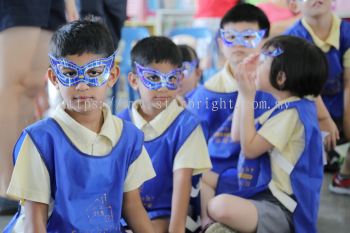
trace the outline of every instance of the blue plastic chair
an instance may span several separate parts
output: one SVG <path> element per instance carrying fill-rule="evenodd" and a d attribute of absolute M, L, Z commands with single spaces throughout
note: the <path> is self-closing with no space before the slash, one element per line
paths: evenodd
<path fill-rule="evenodd" d="M 131 61 L 130 54 L 132 47 L 136 41 L 140 40 L 146 37 L 150 36 L 149 31 L 144 27 L 123 27 L 121 33 L 121 44 L 123 44 L 121 51 L 119 51 L 121 54 L 122 59 L 120 65 L 119 63 L 120 71 L 120 76 L 122 77 L 126 77 L 126 79 L 128 74 L 131 70 Z M 112 112 L 115 113 L 116 111 L 116 101 L 118 85 L 114 85 L 113 89 L 112 90 Z M 128 90 L 129 100 L 130 101 L 136 100 L 135 99 L 135 95 L 134 91 L 128 83 L 127 79 L 126 82 L 126 89 Z"/>
<path fill-rule="evenodd" d="M 169 34 L 170 37 L 173 37 L 177 35 L 189 35 L 195 38 L 196 39 L 212 39 L 212 33 L 208 28 L 202 27 L 186 27 L 182 28 L 176 28 L 170 31 Z"/>

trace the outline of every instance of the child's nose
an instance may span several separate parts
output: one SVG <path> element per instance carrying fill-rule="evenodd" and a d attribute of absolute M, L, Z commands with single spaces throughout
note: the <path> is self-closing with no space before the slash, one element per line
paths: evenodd
<path fill-rule="evenodd" d="M 79 82 L 76 86 L 76 90 L 82 91 L 90 89 L 89 88 L 89 87 L 87 83 L 83 82 Z"/>

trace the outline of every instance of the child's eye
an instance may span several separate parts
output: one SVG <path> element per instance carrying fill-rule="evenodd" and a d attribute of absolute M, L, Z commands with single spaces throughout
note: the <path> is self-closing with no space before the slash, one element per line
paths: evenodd
<path fill-rule="evenodd" d="M 102 74 L 102 72 L 97 70 L 89 70 L 88 72 L 88 76 L 92 77 L 96 77 Z"/>
<path fill-rule="evenodd" d="M 168 79 L 170 83 L 176 83 L 178 79 L 178 77 L 174 76 L 170 76 Z"/>
<path fill-rule="evenodd" d="M 228 41 L 232 41 L 235 40 L 236 36 L 232 35 L 228 35 L 224 38 Z"/>
<path fill-rule="evenodd" d="M 77 75 L 77 72 L 73 70 L 65 70 L 62 72 L 64 76 L 71 77 L 73 77 Z"/>
<path fill-rule="evenodd" d="M 248 40 L 252 40 L 255 39 L 255 36 L 251 35 L 248 35 L 244 36 L 244 39 Z"/>
<path fill-rule="evenodd" d="M 161 80 L 159 76 L 155 75 L 151 75 L 144 77 L 153 82 L 159 82 Z"/>
<path fill-rule="evenodd" d="M 88 76 L 92 77 L 96 77 L 102 74 L 104 69 L 104 68 L 103 66 L 101 67 L 97 67 L 90 69 L 86 72 Z"/>

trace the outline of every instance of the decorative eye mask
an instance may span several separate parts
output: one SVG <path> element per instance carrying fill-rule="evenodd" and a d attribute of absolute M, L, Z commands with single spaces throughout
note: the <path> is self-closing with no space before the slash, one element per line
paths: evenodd
<path fill-rule="evenodd" d="M 249 29 L 241 32 L 234 30 L 228 30 L 220 29 L 220 32 L 221 38 L 225 45 L 229 47 L 240 45 L 245 47 L 248 48 L 256 48 L 262 40 L 266 32 L 266 30 L 265 29 L 261 30 L 258 31 Z"/>
<path fill-rule="evenodd" d="M 139 64 L 135 62 L 137 75 L 138 75 L 141 81 L 145 87 L 151 90 L 157 90 L 163 87 L 165 87 L 170 90 L 175 90 L 178 88 L 178 84 L 182 74 L 183 69 L 179 68 L 174 69 L 172 70 L 168 73 L 162 73 L 155 69 L 148 67 L 144 67 Z"/>
<path fill-rule="evenodd" d="M 248 48 L 256 48 L 259 44 L 263 38 L 266 32 L 266 30 L 265 29 L 257 31 L 249 29 L 241 32 L 234 30 L 228 30 L 220 29 L 220 32 L 221 38 L 225 45 L 229 47 L 240 45 L 245 47 Z"/>
<path fill-rule="evenodd" d="M 266 50 L 261 52 L 259 58 L 260 61 L 262 62 L 266 60 L 268 56 L 269 57 L 276 57 L 284 53 L 284 51 L 280 48 L 275 48 L 272 50 Z"/>
<path fill-rule="evenodd" d="M 182 65 L 184 76 L 186 78 L 190 77 L 192 73 L 196 68 L 198 64 L 198 61 L 196 60 L 194 60 L 190 62 L 188 61 L 183 62 Z"/>
<path fill-rule="evenodd" d="M 63 58 L 56 58 L 50 54 L 49 55 L 51 66 L 61 84 L 68 87 L 77 85 L 78 83 L 83 82 L 90 86 L 95 87 L 101 86 L 106 83 L 109 77 L 112 68 L 114 63 L 115 54 L 116 56 L 117 52 L 116 50 L 112 55 L 106 58 L 97 59 L 90 62 L 82 66 L 80 66 L 70 61 Z"/>

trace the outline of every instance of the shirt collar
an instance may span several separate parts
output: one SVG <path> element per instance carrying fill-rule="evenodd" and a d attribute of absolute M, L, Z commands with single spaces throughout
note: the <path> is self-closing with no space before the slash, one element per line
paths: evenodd
<path fill-rule="evenodd" d="M 115 145 L 118 139 L 118 132 L 115 127 L 112 114 L 107 104 L 103 104 L 102 110 L 104 119 L 104 122 L 102 126 L 99 134 L 96 133 L 82 125 L 75 120 L 65 111 L 66 106 L 63 102 L 62 104 L 58 105 L 54 114 L 53 118 L 59 122 L 65 130 L 68 130 L 67 134 L 71 134 L 74 138 L 78 138 L 82 141 L 89 143 L 93 143 L 96 139 L 97 136 L 103 136 L 107 138 L 111 143 L 111 145 Z"/>
<path fill-rule="evenodd" d="M 228 62 L 226 62 L 223 68 L 214 77 L 210 79 L 204 84 L 206 88 L 212 91 L 216 92 L 225 93 L 229 93 L 237 91 L 238 89 L 236 80 L 234 78 L 234 72 Z"/>
<path fill-rule="evenodd" d="M 137 128 L 141 129 L 142 130 L 148 125 L 152 127 L 157 133 L 157 135 L 161 135 L 171 124 L 176 118 L 184 109 L 179 102 L 175 99 L 168 105 L 168 106 L 153 119 L 149 122 L 146 121 L 139 112 L 139 109 L 141 105 L 141 100 L 138 100 L 133 103 L 132 108 L 132 119 Z"/>
<path fill-rule="evenodd" d="M 323 50 L 321 51 L 328 52 L 328 51 L 332 45 L 334 48 L 339 49 L 340 45 L 340 27 L 341 21 L 337 16 L 333 14 L 332 18 L 332 22 L 331 29 L 329 35 L 326 40 L 322 40 L 315 34 L 310 25 L 306 22 L 305 18 L 304 17 L 301 21 L 303 25 L 310 34 L 315 44 Z"/>

